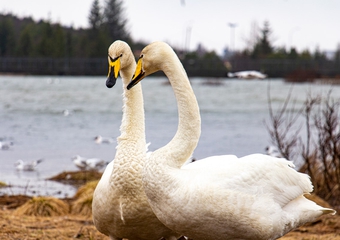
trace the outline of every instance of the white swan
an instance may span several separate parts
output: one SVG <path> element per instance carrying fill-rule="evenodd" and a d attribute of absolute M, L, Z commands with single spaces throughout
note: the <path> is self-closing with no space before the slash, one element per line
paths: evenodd
<path fill-rule="evenodd" d="M 94 193 L 92 207 L 94 224 L 99 231 L 108 236 L 113 240 L 125 238 L 131 240 L 136 239 L 143 240 L 157 240 L 164 236 L 167 239 L 176 239 L 177 234 L 167 228 L 157 219 L 149 205 L 142 184 L 142 169 L 146 156 L 147 146 L 145 138 L 144 113 L 142 90 L 140 86 L 132 91 L 125 90 L 127 85 L 133 74 L 136 65 L 134 57 L 130 48 L 125 42 L 120 41 L 116 41 L 109 47 L 108 58 L 110 66 L 107 83 L 107 87 L 112 87 L 115 83 L 119 70 L 122 78 L 124 91 L 123 96 L 124 103 L 122 123 L 120 128 L 121 134 L 118 138 L 118 143 L 114 162 L 109 164 L 105 170 L 102 177 L 97 186 Z"/>
<path fill-rule="evenodd" d="M 245 239 L 275 239 L 304 223 L 313 220 L 319 216 L 329 213 L 336 213 L 331 209 L 323 208 L 306 199 L 303 195 L 311 192 L 313 187 L 307 175 L 299 173 L 292 168 L 293 164 L 285 159 L 276 158 L 261 154 L 255 154 L 240 158 L 230 155 L 211 157 L 204 160 L 199 160 L 180 169 L 181 165 L 195 149 L 200 133 L 200 116 L 196 99 L 184 70 L 178 58 L 174 52 L 166 43 L 156 42 L 149 45 L 142 50 L 135 74 L 128 88 L 128 90 L 146 76 L 159 70 L 163 70 L 171 83 L 178 103 L 179 119 L 178 131 L 172 140 L 165 146 L 151 153 L 145 164 L 143 176 L 143 185 L 150 204 L 156 215 L 167 227 L 194 240 Z"/>

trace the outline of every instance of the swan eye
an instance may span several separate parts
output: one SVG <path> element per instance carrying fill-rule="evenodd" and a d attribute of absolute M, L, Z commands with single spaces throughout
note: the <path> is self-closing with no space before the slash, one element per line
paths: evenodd
<path fill-rule="evenodd" d="M 111 62 L 112 63 L 119 59 L 122 55 L 121 53 L 121 55 L 114 58 L 112 58 L 109 54 L 109 58 Z"/>

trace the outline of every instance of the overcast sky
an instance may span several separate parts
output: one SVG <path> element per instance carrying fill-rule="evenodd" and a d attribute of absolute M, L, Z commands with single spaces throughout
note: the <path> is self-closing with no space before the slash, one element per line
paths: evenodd
<path fill-rule="evenodd" d="M 228 46 L 237 49 L 244 49 L 247 45 L 247 40 L 251 40 L 253 25 L 263 26 L 264 21 L 268 21 L 273 31 L 272 38 L 274 46 L 283 46 L 287 47 L 294 46 L 300 51 L 306 49 L 313 51 L 318 47 L 323 51 L 336 50 L 340 42 L 340 0 L 335 0 L 124 0 L 123 6 L 128 23 L 128 28 L 134 40 L 142 40 L 149 42 L 160 40 L 166 41 L 175 47 L 195 49 L 200 42 L 207 50 L 216 50 L 220 55 L 224 47 Z M 59 22 L 64 26 L 88 27 L 88 16 L 93 0 L 61 0 L 57 1 L 39 0 L 0 0 L 0 9 L 2 13 L 10 12 L 21 17 L 26 16 L 32 16 L 35 20 L 44 19 L 49 19 L 53 22 Z M 234 28 L 229 27 L 229 23 L 236 24 Z M 100 0 L 100 4 L 104 6 L 104 0 Z"/>

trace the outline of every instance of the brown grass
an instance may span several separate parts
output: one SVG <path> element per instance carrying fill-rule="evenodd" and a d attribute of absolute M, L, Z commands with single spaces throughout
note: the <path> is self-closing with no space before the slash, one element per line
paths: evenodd
<path fill-rule="evenodd" d="M 46 217 L 19 215 L 13 214 L 15 210 L 6 208 L 2 203 L 7 202 L 15 202 L 17 197 L 18 196 L 7 196 L 5 201 L 1 200 L 3 197 L 0 198 L 0 239 L 20 239 L 32 240 L 41 239 L 56 239 L 60 240 L 75 239 L 109 240 L 109 238 L 97 231 L 93 224 L 92 220 L 80 215 L 68 214 L 61 216 Z M 340 215 L 331 216 L 327 215 L 321 217 L 313 223 L 307 224 L 279 239 L 282 240 L 333 240 L 340 240 Z"/>
<path fill-rule="evenodd" d="M 37 216 L 61 216 L 67 214 L 69 211 L 69 205 L 65 202 L 62 200 L 56 198 L 50 197 L 33 197 L 33 198 L 29 200 L 24 204 L 18 208 L 14 211 L 14 214 L 18 215 Z"/>
<path fill-rule="evenodd" d="M 56 239 L 60 240 L 79 239 L 106 240 L 110 239 L 96 230 L 91 220 L 88 219 L 81 216 L 68 215 L 49 217 L 25 216 L 20 216 L 13 214 L 13 210 L 0 210 L 0 239 L 17 240 L 23 239 L 27 240 L 48 239 Z"/>
<path fill-rule="evenodd" d="M 71 212 L 74 214 L 83 215 L 81 216 L 91 217 L 92 215 L 92 207 L 93 193 L 98 183 L 97 179 L 96 181 L 91 181 L 79 188 L 74 198 L 76 199 L 76 200 L 72 202 L 71 208 Z"/>
<path fill-rule="evenodd" d="M 95 171 L 66 171 L 59 174 L 48 179 L 49 180 L 51 180 L 61 182 L 66 184 L 77 185 L 79 186 L 86 183 L 90 181 L 98 180 L 101 178 L 102 174 L 102 173 Z"/>

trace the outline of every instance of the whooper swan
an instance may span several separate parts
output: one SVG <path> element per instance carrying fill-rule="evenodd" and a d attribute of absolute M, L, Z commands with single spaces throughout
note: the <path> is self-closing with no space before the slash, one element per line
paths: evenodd
<path fill-rule="evenodd" d="M 251 239 L 276 239 L 293 229 L 324 214 L 336 212 L 334 210 L 321 207 L 306 199 L 303 195 L 312 191 L 313 187 L 308 176 L 294 170 L 291 162 L 284 159 L 260 154 L 255 154 L 239 158 L 231 155 L 211 157 L 191 163 L 180 169 L 181 165 L 194 150 L 200 135 L 200 118 L 197 101 L 190 85 L 186 74 L 178 58 L 170 46 L 162 42 L 156 42 L 149 45 L 142 50 L 135 74 L 128 88 L 128 90 L 146 76 L 160 70 L 164 71 L 172 86 L 178 103 L 179 119 L 178 129 L 173 139 L 165 146 L 155 151 L 147 158 L 143 172 L 143 185 L 150 204 L 155 214 L 166 226 L 183 235 L 196 240 Z"/>
<path fill-rule="evenodd" d="M 143 101 L 142 90 L 140 86 L 132 91 L 124 90 L 123 97 L 123 116 L 120 130 L 121 134 L 118 138 L 118 144 L 116 151 L 115 159 L 107 166 L 94 192 L 92 208 L 94 224 L 99 231 L 108 236 L 113 240 L 125 238 L 132 240 L 136 239 L 143 240 L 157 240 L 164 236 L 167 239 L 177 239 L 172 231 L 167 228 L 157 219 L 149 205 L 142 186 L 142 165 L 146 156 L 146 150 Z M 134 72 L 136 64 L 134 57 L 130 48 L 125 42 L 119 41 L 115 41 L 109 48 L 108 52 L 109 70 L 108 78 L 106 83 L 108 87 L 112 87 L 115 83 L 119 70 L 121 75 L 124 89 L 125 89 Z"/>

